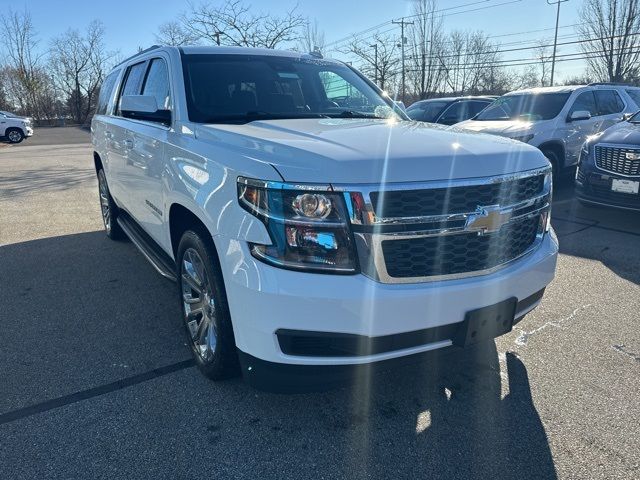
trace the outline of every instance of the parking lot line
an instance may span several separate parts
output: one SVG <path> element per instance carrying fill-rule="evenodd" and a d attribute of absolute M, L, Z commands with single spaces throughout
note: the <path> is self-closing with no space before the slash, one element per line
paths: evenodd
<path fill-rule="evenodd" d="M 0 415 L 0 425 L 4 424 L 37 414 L 102 395 L 116 391 L 151 380 L 192 367 L 195 363 L 193 358 L 161 367 L 136 375 L 124 378 L 120 380 L 49 400 L 5 413 Z"/>

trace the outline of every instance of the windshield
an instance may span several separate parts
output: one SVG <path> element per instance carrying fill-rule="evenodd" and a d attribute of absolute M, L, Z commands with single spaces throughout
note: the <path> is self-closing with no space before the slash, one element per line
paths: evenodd
<path fill-rule="evenodd" d="M 183 59 L 187 101 L 190 121 L 204 123 L 243 123 L 260 119 L 333 118 L 387 118 L 395 116 L 403 119 L 404 115 L 394 109 L 390 100 L 384 98 L 360 76 L 347 66 L 317 59 L 290 58 L 281 56 L 225 55 L 206 54 L 202 55 L 184 55 Z"/>
<path fill-rule="evenodd" d="M 439 102 L 430 102 L 422 102 L 412 105 L 406 112 L 409 117 L 413 120 L 418 120 L 428 122 L 434 122 L 449 103 L 445 101 Z"/>
<path fill-rule="evenodd" d="M 18 118 L 18 116 L 17 115 L 10 112 L 4 111 L 0 111 L 0 115 L 2 115 L 9 118 Z"/>
<path fill-rule="evenodd" d="M 498 120 L 522 120 L 531 121 L 548 120 L 557 116 L 562 109 L 570 95 L 570 92 L 557 93 L 521 94 L 503 96 L 497 99 L 477 116 L 475 120 L 485 121 Z"/>

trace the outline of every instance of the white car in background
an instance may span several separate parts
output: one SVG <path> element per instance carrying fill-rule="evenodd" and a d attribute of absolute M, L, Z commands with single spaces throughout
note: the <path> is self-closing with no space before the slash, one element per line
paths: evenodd
<path fill-rule="evenodd" d="M 527 143 L 540 149 L 552 164 L 555 172 L 574 171 L 579 159 L 581 148 L 588 136 L 602 131 L 623 119 L 623 115 L 634 113 L 640 109 L 640 88 L 616 84 L 599 83 L 579 86 L 544 87 L 511 92 L 497 99 L 488 107 L 472 119 L 457 124 L 455 126 L 470 130 L 500 135 Z"/>
<path fill-rule="evenodd" d="M 5 137 L 11 143 L 20 143 L 26 138 L 33 135 L 32 120 L 26 117 L 21 117 L 10 112 L 4 111 L 0 111 L 0 137 Z"/>

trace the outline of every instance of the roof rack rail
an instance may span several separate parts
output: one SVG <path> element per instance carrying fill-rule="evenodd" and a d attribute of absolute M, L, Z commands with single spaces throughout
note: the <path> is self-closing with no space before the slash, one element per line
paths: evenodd
<path fill-rule="evenodd" d="M 614 86 L 624 86 L 631 87 L 632 85 L 627 83 L 619 82 L 593 82 L 588 84 L 588 86 L 600 86 L 602 85 L 607 86 L 605 85 Z"/>
<path fill-rule="evenodd" d="M 159 45 L 155 44 L 157 45 L 153 45 L 130 56 L 118 63 L 114 68 L 119 66 L 133 59 L 138 56 L 148 52 L 159 48 L 163 45 Z"/>

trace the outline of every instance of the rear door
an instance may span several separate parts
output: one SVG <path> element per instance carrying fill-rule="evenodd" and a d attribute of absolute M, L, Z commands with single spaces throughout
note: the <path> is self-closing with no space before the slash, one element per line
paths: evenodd
<path fill-rule="evenodd" d="M 127 177 L 127 164 L 129 160 L 129 151 L 131 146 L 129 129 L 133 127 L 133 121 L 122 117 L 120 109 L 120 98 L 125 95 L 136 95 L 140 92 L 147 65 L 147 61 L 142 61 L 127 67 L 124 76 L 124 80 L 119 91 L 114 115 L 105 133 L 107 140 L 108 152 L 111 174 L 109 186 L 118 202 L 120 207 L 123 208 L 135 217 L 135 202 L 132 198 L 131 183 Z"/>

